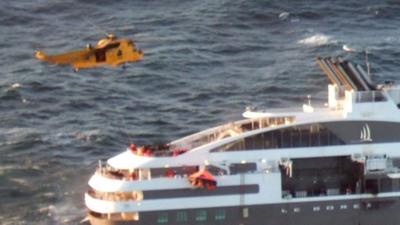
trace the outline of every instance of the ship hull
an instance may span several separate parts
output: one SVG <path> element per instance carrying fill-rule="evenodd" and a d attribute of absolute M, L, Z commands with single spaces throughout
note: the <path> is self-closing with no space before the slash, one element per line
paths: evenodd
<path fill-rule="evenodd" d="M 191 224 L 214 225 L 234 224 L 241 225 L 398 225 L 400 222 L 400 197 L 391 197 L 389 198 L 379 198 L 324 201 L 315 201 L 296 203 L 274 204 L 250 206 L 238 207 L 212 208 L 200 209 L 176 210 L 149 212 L 141 212 L 139 221 L 108 220 L 90 216 L 91 225 L 154 225 L 158 224 L 173 225 Z M 186 221 L 177 221 L 177 213 L 185 211 L 187 215 Z M 196 218 L 198 210 L 206 212 L 207 217 L 200 220 Z M 220 209 L 224 210 L 224 217 L 217 218 L 215 212 Z M 163 221 L 159 221 L 160 214 L 164 215 Z M 168 219 L 164 219 L 167 214 Z"/>

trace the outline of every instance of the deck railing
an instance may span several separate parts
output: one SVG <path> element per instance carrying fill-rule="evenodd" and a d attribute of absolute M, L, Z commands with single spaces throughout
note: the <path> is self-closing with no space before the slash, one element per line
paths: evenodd
<path fill-rule="evenodd" d="M 210 143 L 214 141 L 237 135 L 241 133 L 265 128 L 271 126 L 275 126 L 284 124 L 293 123 L 295 118 L 291 116 L 286 117 L 266 117 L 255 119 L 247 119 L 239 121 L 229 123 L 194 134 L 175 141 L 171 143 L 172 147 L 181 147 L 188 149 L 192 149 L 202 145 Z"/>
<path fill-rule="evenodd" d="M 357 103 L 376 102 L 382 102 L 388 100 L 382 91 L 357 91 L 359 92 L 354 92 L 354 102 Z"/>

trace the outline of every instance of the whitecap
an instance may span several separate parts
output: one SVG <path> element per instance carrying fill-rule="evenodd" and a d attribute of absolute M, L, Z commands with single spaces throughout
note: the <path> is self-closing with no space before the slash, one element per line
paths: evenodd
<path fill-rule="evenodd" d="M 285 20 L 290 16 L 290 13 L 288 12 L 284 12 L 280 13 L 278 17 L 280 18 L 278 19 Z"/>
<path fill-rule="evenodd" d="M 48 198 L 52 198 L 56 196 L 57 195 L 53 192 L 45 192 L 47 193 L 43 193 L 42 196 Z"/>
<path fill-rule="evenodd" d="M 0 129 L 0 146 L 3 145 L 8 145 L 15 144 L 27 141 L 28 139 L 31 140 L 40 140 L 40 134 L 35 129 L 31 128 L 25 128 L 15 127 L 17 128 L 5 129 Z"/>
<path fill-rule="evenodd" d="M 66 203 L 62 203 L 54 205 L 49 205 L 47 211 L 47 215 L 55 220 L 57 224 L 66 224 L 71 222 L 72 221 L 81 219 L 82 215 L 84 215 L 84 211 L 76 207 L 73 207 L 73 204 L 69 202 L 64 202 Z M 44 210 L 43 208 L 43 212 L 46 212 L 45 208 Z"/>
<path fill-rule="evenodd" d="M 17 184 L 21 186 L 29 187 L 31 186 L 29 182 L 25 179 L 19 178 L 10 178 L 10 180 Z"/>
<path fill-rule="evenodd" d="M 0 175 L 6 174 L 4 173 L 9 170 L 17 169 L 20 168 L 16 165 L 9 165 L 5 166 L 0 166 Z M 0 145 L 1 147 L 1 143 Z"/>
<path fill-rule="evenodd" d="M 86 131 L 78 132 L 75 133 L 75 137 L 80 140 L 87 141 L 85 142 L 97 141 L 99 139 L 100 135 L 100 130 L 98 129 L 93 129 L 95 130 L 90 130 Z"/>
<path fill-rule="evenodd" d="M 315 34 L 315 35 L 308 37 L 304 39 L 298 41 L 299 44 L 311 45 L 318 46 L 325 45 L 331 43 L 335 43 L 336 41 L 332 39 L 332 37 L 327 35 L 321 34 Z"/>
<path fill-rule="evenodd" d="M 354 48 L 350 47 L 347 45 L 343 45 L 342 48 L 344 51 L 349 52 L 356 52 L 359 51 Z"/>
<path fill-rule="evenodd" d="M 12 90 L 13 89 L 16 89 L 22 86 L 21 85 L 20 83 L 15 83 L 11 85 Z"/>
<path fill-rule="evenodd" d="M 41 213 L 47 213 L 49 211 L 49 207 L 47 206 L 43 207 L 42 207 L 38 209 L 38 212 Z"/>

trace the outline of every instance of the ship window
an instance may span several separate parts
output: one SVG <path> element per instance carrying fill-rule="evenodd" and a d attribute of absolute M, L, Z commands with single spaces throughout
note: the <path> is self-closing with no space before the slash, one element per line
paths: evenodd
<path fill-rule="evenodd" d="M 196 215 L 195 220 L 200 222 L 202 221 L 206 221 L 207 219 L 207 212 L 204 210 L 198 210 L 200 211 L 196 211 Z"/>
<path fill-rule="evenodd" d="M 368 123 L 364 121 L 337 121 L 333 122 L 314 123 L 294 126 L 274 130 L 270 130 L 265 132 L 242 138 L 233 142 L 225 144 L 210 151 L 212 152 L 236 151 L 266 149 L 283 148 L 313 147 L 322 146 L 333 146 L 349 144 L 364 144 L 360 138 L 360 134 L 367 126 L 372 143 L 397 142 L 400 137 L 400 123 L 373 121 L 368 121 Z M 388 133 L 388 130 L 398 131 Z"/>
<path fill-rule="evenodd" d="M 366 192 L 368 193 L 377 194 L 379 192 L 378 181 L 374 179 L 370 180 L 366 180 Z"/>
<path fill-rule="evenodd" d="M 178 189 L 160 190 L 149 190 L 143 192 L 144 199 L 150 200 L 159 199 L 181 198 L 196 197 L 214 196 L 231 195 L 244 194 L 259 193 L 259 184 L 244 184 L 242 185 L 235 185 L 221 186 L 216 189 L 212 191 L 205 189 L 182 188 Z"/>
<path fill-rule="evenodd" d="M 161 224 L 168 223 L 168 214 L 166 213 L 160 213 L 158 216 L 157 222 Z"/>
<path fill-rule="evenodd" d="M 320 207 L 318 206 L 314 206 L 313 209 L 313 211 L 320 211 Z"/>
<path fill-rule="evenodd" d="M 182 211 L 178 211 L 176 215 L 176 221 L 179 222 L 187 222 L 188 218 L 187 217 L 187 212 Z"/>
<path fill-rule="evenodd" d="M 312 145 L 310 145 L 311 143 L 310 139 L 311 135 L 311 127 L 307 128 L 310 130 L 305 130 L 305 132 L 300 132 L 300 146 L 303 147 L 307 147 Z"/>
<path fill-rule="evenodd" d="M 224 175 L 228 174 L 227 173 L 227 170 L 221 168 L 213 165 L 208 165 L 207 167 L 206 165 L 206 170 L 213 174 Z"/>
<path fill-rule="evenodd" d="M 248 218 L 249 216 L 249 209 L 247 208 L 243 208 L 243 218 Z"/>
<path fill-rule="evenodd" d="M 226 214 L 225 209 L 217 209 L 215 213 L 215 220 L 225 220 L 226 218 Z"/>
<path fill-rule="evenodd" d="M 311 130 L 310 135 L 310 146 L 320 146 L 321 144 L 320 134 L 319 131 L 314 131 L 313 133 L 313 130 Z M 313 128 L 313 126 L 310 127 Z"/>
<path fill-rule="evenodd" d="M 231 174 L 247 173 L 252 172 L 257 170 L 257 164 L 255 163 L 243 163 L 245 164 L 239 163 L 232 163 L 229 167 L 230 171 L 230 175 Z"/>
<path fill-rule="evenodd" d="M 385 178 L 387 179 L 381 179 L 380 182 L 380 190 L 378 191 L 383 192 L 390 192 L 394 191 L 393 188 L 394 190 L 393 186 L 394 186 L 392 181 L 393 180 Z"/>
<path fill-rule="evenodd" d="M 326 130 L 321 130 L 319 133 L 319 142 L 321 146 L 325 146 L 329 145 L 329 141 L 330 135 L 328 131 Z"/>
<path fill-rule="evenodd" d="M 301 145 L 300 133 L 299 130 L 295 129 L 293 129 L 290 134 L 290 147 L 300 147 Z"/>
<path fill-rule="evenodd" d="M 265 149 L 284 148 L 313 147 L 322 146 L 333 146 L 349 144 L 365 144 L 360 136 L 360 132 L 362 134 L 363 130 L 367 129 L 371 140 L 367 143 L 379 143 L 398 142 L 400 135 L 400 123 L 376 121 L 336 121 L 334 122 L 327 122 L 315 123 L 286 127 L 274 130 L 269 130 L 265 132 L 242 138 L 215 148 L 210 152 L 236 151 Z"/>
<path fill-rule="evenodd" d="M 290 145 L 291 141 L 290 136 L 290 131 L 287 129 L 283 129 L 279 131 L 280 135 L 275 135 L 272 137 L 277 139 L 276 142 L 280 144 L 277 145 L 278 148 L 284 148 L 291 147 Z"/>
<path fill-rule="evenodd" d="M 355 209 L 359 209 L 360 208 L 359 204 L 354 204 L 353 207 Z"/>

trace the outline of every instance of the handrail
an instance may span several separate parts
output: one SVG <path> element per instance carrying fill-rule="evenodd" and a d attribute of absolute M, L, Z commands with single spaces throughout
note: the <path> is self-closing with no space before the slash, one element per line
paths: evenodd
<path fill-rule="evenodd" d="M 382 91 L 357 91 L 359 92 L 354 92 L 354 102 L 356 103 L 375 102 L 382 102 L 387 101 L 387 99 L 385 95 Z"/>

